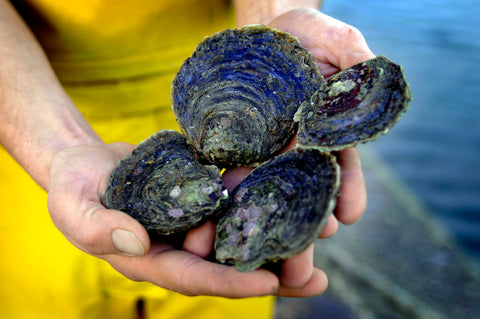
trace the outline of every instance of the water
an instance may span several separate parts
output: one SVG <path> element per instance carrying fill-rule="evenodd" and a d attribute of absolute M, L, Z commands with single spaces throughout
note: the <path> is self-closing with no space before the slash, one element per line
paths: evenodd
<path fill-rule="evenodd" d="M 322 11 L 360 29 L 375 54 L 383 54 L 403 66 L 412 91 L 413 100 L 410 105 L 410 109 L 386 137 L 370 144 L 390 166 L 401 179 L 419 196 L 438 219 L 451 230 L 465 247 L 480 260 L 480 1 L 472 0 L 456 1 L 434 0 L 417 0 L 391 1 L 378 0 L 362 1 L 335 0 L 325 2 Z"/>

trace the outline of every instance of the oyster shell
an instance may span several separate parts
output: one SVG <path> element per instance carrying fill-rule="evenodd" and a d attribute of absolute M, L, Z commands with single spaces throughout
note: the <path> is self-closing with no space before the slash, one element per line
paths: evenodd
<path fill-rule="evenodd" d="M 218 224 L 215 245 L 217 260 L 226 263 L 233 264 L 241 271 L 253 270 L 268 262 L 290 257 L 304 250 L 314 239 L 318 237 L 329 215 L 335 206 L 336 199 L 340 183 L 339 175 L 339 169 L 334 156 L 312 149 L 293 149 L 262 164 L 253 170 L 232 192 L 232 202 L 229 212 L 222 217 Z"/>
<path fill-rule="evenodd" d="M 166 235 L 187 230 L 200 224 L 213 215 L 218 214 L 225 206 L 228 196 L 227 192 L 222 182 L 219 170 L 214 166 L 204 166 L 197 162 L 194 150 L 180 133 L 174 131 L 162 130 L 138 145 L 136 149 L 121 161 L 111 175 L 109 184 L 103 196 L 103 203 L 107 208 L 120 210 L 128 214 L 140 222 L 146 229 L 155 231 L 159 234 Z"/>
<path fill-rule="evenodd" d="M 301 103 L 308 99 L 321 85 L 324 80 L 319 71 L 311 54 L 299 44 L 298 40 L 286 33 L 263 26 L 248 26 L 234 30 L 228 29 L 205 39 L 196 49 L 192 56 L 185 61 L 172 84 L 172 108 L 182 131 L 198 153 L 201 159 L 222 167 L 243 166 L 253 166 L 269 158 L 283 147 L 295 134 L 296 126 L 292 118 Z"/>
<path fill-rule="evenodd" d="M 355 145 L 360 142 L 365 142 L 376 139 L 379 134 L 385 134 L 398 120 L 401 114 L 407 110 L 408 103 L 411 99 L 409 88 L 405 80 L 401 67 L 384 56 L 377 57 L 360 63 L 342 71 L 329 78 L 316 93 L 312 96 L 310 101 L 303 103 L 295 117 L 299 124 L 297 139 L 298 145 L 306 147 L 315 147 L 325 151 L 339 150 Z"/>
<path fill-rule="evenodd" d="M 172 108 L 184 136 L 172 131 L 161 131 L 144 142 L 121 162 L 113 173 L 103 201 L 107 207 L 122 210 L 138 220 L 149 230 L 155 230 L 161 234 L 171 234 L 197 226 L 207 218 L 226 212 L 218 224 L 215 243 L 216 257 L 219 261 L 234 265 L 242 271 L 253 270 L 268 262 L 290 257 L 302 251 L 319 235 L 328 216 L 334 208 L 339 187 L 339 168 L 329 151 L 341 149 L 374 139 L 391 128 L 406 109 L 411 96 L 401 68 L 383 56 L 360 63 L 324 81 L 311 54 L 301 47 L 297 39 L 283 32 L 263 26 L 249 26 L 233 30 L 228 29 L 205 39 L 185 62 L 172 83 Z M 218 169 L 213 164 L 222 167 L 257 166 L 233 192 L 228 200 Z M 296 133 L 298 124 L 298 147 L 274 158 Z M 203 167 L 196 159 L 196 155 L 202 161 L 213 165 Z"/>

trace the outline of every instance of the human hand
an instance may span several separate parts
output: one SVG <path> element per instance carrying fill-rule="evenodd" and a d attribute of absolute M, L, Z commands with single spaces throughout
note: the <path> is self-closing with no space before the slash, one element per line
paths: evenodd
<path fill-rule="evenodd" d="M 272 27 L 287 32 L 298 38 L 303 47 L 311 52 L 323 76 L 327 78 L 341 70 L 348 68 L 358 63 L 375 57 L 368 47 L 367 43 L 361 33 L 353 27 L 313 9 L 300 8 L 292 10 L 276 18 L 268 24 Z M 353 147 L 335 153 L 342 170 L 340 196 L 338 200 L 335 215 L 340 222 L 350 224 L 358 220 L 362 215 L 366 205 L 366 191 L 359 157 L 357 152 Z M 336 232 L 335 222 L 332 217 L 321 237 L 328 237 Z M 293 148 L 296 144 L 295 138 L 286 148 Z"/>
<path fill-rule="evenodd" d="M 100 202 L 101 195 L 106 188 L 109 177 L 117 162 L 132 150 L 134 145 L 116 143 L 108 145 L 104 144 L 79 146 L 68 148 L 55 155 L 52 162 L 48 201 L 48 206 L 52 219 L 57 227 L 72 244 L 86 253 L 104 259 L 123 275 L 135 281 L 147 281 L 162 287 L 187 295 L 210 295 L 230 297 L 245 297 L 275 294 L 279 286 L 279 279 L 269 271 L 262 270 L 246 273 L 239 272 L 235 268 L 210 262 L 204 259 L 212 252 L 215 235 L 215 226 L 211 221 L 190 231 L 185 238 L 182 249 L 178 249 L 171 244 L 161 242 L 151 241 L 148 234 L 141 224 L 123 212 L 107 209 Z"/>
<path fill-rule="evenodd" d="M 302 45 L 311 52 L 323 76 L 327 78 L 341 70 L 374 57 L 360 32 L 353 27 L 313 9 L 302 8 L 289 11 L 279 16 L 270 22 L 269 26 L 289 33 L 297 37 Z M 348 148 L 335 153 L 341 169 L 341 187 L 335 213 L 330 216 L 327 224 L 321 233 L 320 238 L 330 237 L 336 233 L 339 221 L 345 224 L 351 224 L 358 220 L 364 212 L 366 205 L 366 190 L 359 156 L 355 148 Z M 283 262 L 280 278 L 280 288 L 276 295 L 293 296 L 302 296 L 307 291 L 312 294 L 316 291 L 319 295 L 326 287 L 327 280 L 323 272 L 313 266 L 313 244 L 307 250 Z M 251 169 L 247 168 L 238 168 L 225 172 L 224 181 L 228 188 L 232 188 L 240 182 Z M 296 144 L 295 137 L 283 151 L 293 148 Z"/>

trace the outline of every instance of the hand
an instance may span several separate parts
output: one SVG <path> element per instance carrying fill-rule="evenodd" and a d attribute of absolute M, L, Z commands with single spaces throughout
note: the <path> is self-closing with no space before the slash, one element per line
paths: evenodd
<path fill-rule="evenodd" d="M 239 272 L 235 268 L 214 263 L 204 260 L 212 252 L 215 233 L 215 224 L 209 222 L 189 232 L 183 244 L 183 250 L 176 249 L 170 244 L 150 241 L 148 233 L 137 221 L 120 211 L 107 209 L 100 202 L 101 194 L 106 188 L 110 174 L 114 168 L 116 163 L 133 149 L 133 145 L 117 143 L 109 145 L 88 145 L 69 148 L 56 154 L 52 162 L 48 202 L 48 206 L 52 219 L 57 227 L 71 243 L 84 252 L 103 259 L 110 263 L 115 269 L 130 279 L 137 281 L 147 281 L 162 287 L 188 295 L 212 295 L 230 297 L 242 297 L 268 295 L 275 293 L 279 286 L 278 278 L 270 272 L 263 270 L 246 273 Z"/>
<path fill-rule="evenodd" d="M 361 33 L 353 27 L 313 9 L 294 9 L 282 15 L 271 21 L 270 26 L 289 33 L 297 37 L 302 45 L 311 52 L 323 76 L 328 78 L 339 71 L 374 57 Z M 364 212 L 366 204 L 366 192 L 360 160 L 357 151 L 352 147 L 336 153 L 341 169 L 341 180 L 342 184 L 335 214 L 336 218 L 343 223 L 350 224 L 358 220 Z M 328 237 L 336 232 L 335 222 L 332 218 L 320 237 Z M 291 148 L 297 144 L 295 139 L 286 147 Z"/>
<path fill-rule="evenodd" d="M 328 77 L 343 69 L 374 57 L 360 32 L 353 27 L 313 9 L 294 9 L 279 16 L 270 22 L 269 26 L 289 33 L 297 37 L 303 46 L 312 53 L 323 77 Z M 330 216 L 328 223 L 321 233 L 320 238 L 330 237 L 336 233 L 339 221 L 345 224 L 351 224 L 358 220 L 364 212 L 366 205 L 366 190 L 359 156 L 355 148 L 349 148 L 336 153 L 338 162 L 341 167 L 341 188 L 334 216 Z M 320 269 L 314 268 L 313 263 L 313 244 L 307 250 L 283 262 L 280 278 L 280 287 L 276 294 L 286 296 L 302 296 L 322 293 L 327 285 L 327 278 Z M 247 168 L 238 168 L 224 173 L 224 181 L 228 188 L 232 188 L 240 182 L 251 169 Z M 296 144 L 295 137 L 284 150 L 292 149 Z"/>

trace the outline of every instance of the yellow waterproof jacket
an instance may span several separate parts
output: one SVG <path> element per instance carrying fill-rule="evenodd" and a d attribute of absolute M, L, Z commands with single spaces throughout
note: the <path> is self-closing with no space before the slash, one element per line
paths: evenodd
<path fill-rule="evenodd" d="M 12 2 L 27 21 L 47 53 L 53 67 L 67 92 L 105 142 L 123 141 L 137 144 L 162 128 L 177 129 L 170 105 L 170 83 L 184 59 L 188 57 L 203 37 L 233 25 L 229 1 L 215 0 L 139 0 L 135 1 L 117 0 L 24 0 Z M 138 300 L 143 300 L 146 318 L 267 318 L 271 316 L 273 297 L 235 300 L 210 297 L 186 297 L 147 283 L 139 283 L 128 280 L 103 261 L 81 252 L 68 242 L 54 226 L 50 219 L 46 206 L 47 195 L 4 150 L 0 147 L 0 199 L 1 205 L 0 234 L 0 318 L 100 318 L 136 318 Z"/>

